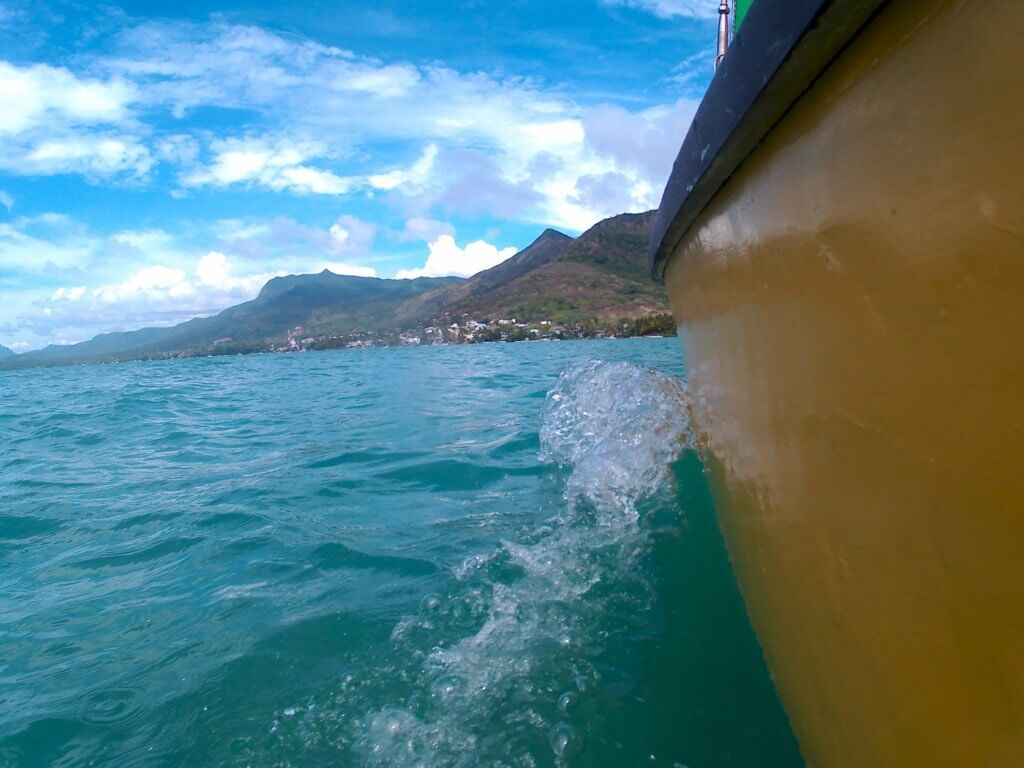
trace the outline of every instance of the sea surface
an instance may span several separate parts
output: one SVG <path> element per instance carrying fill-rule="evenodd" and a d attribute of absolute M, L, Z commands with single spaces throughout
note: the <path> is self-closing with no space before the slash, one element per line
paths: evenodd
<path fill-rule="evenodd" d="M 419 766 L 623 766 L 800 766 L 801 760 L 734 585 L 687 418 L 685 376 L 675 338 L 360 350 L 90 366 L 0 373 L 0 766 Z"/>

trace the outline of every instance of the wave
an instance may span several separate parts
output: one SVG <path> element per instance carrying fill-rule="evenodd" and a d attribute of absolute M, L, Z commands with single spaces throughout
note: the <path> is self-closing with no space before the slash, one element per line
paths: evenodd
<path fill-rule="evenodd" d="M 641 367 L 603 363 L 563 366 L 593 350 L 679 369 L 676 342 L 479 346 L 448 359 L 442 349 L 353 357 L 349 354 L 239 358 L 213 372 L 203 361 L 63 370 L 41 396 L 26 378 L 23 391 L 0 402 L 0 418 L 11 437 L 0 448 L 0 557 L 9 631 L 0 638 L 8 686 L 0 727 L 0 763 L 83 765 L 378 766 L 620 765 L 635 724 L 663 709 L 646 680 L 649 650 L 662 638 L 664 527 L 676 524 L 681 504 L 671 485 L 696 479 L 666 466 L 689 445 L 685 384 Z M 39 428 L 105 437 L 87 448 Z M 510 391 L 482 386 L 481 370 L 520 384 Z M 637 746 L 647 757 L 648 733 L 639 733 Z"/>
<path fill-rule="evenodd" d="M 354 746 L 357 753 L 368 766 L 425 766 L 536 765 L 538 760 L 560 764 L 580 749 L 581 739 L 567 716 L 601 680 L 593 661 L 596 626 L 613 602 L 630 593 L 637 609 L 649 596 L 649 586 L 637 589 L 638 569 L 633 567 L 646 548 L 637 505 L 667 487 L 669 465 L 692 444 L 686 385 L 679 379 L 631 364 L 594 361 L 569 367 L 548 395 L 540 436 L 542 460 L 568 469 L 558 513 L 546 524 L 515 541 L 505 541 L 499 550 L 467 559 L 455 570 L 456 584 L 448 594 L 426 598 L 419 613 L 398 624 L 391 637 L 400 655 L 415 661 L 407 672 L 415 689 L 404 706 L 380 708 L 363 719 Z M 471 631 L 452 642 L 442 640 L 461 624 Z"/>

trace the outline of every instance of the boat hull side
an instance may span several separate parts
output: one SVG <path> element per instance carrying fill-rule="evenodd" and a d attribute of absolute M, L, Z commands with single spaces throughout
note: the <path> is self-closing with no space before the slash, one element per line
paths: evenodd
<path fill-rule="evenodd" d="M 716 490 L 720 520 L 749 612 L 805 755 L 814 766 L 1024 765 L 1024 153 L 1019 148 L 1024 129 L 1024 4 L 1014 0 L 939 0 L 889 3 L 806 93 L 718 193 L 674 252 L 665 274 L 694 394 L 694 413 Z"/>

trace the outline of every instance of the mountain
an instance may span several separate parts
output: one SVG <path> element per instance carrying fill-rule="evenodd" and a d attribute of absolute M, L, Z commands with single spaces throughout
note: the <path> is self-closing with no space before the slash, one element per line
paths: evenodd
<path fill-rule="evenodd" d="M 175 328 L 144 328 L 139 330 L 128 332 L 117 332 L 101 334 L 88 341 L 70 345 L 50 345 L 40 350 L 22 354 L 12 363 L 20 367 L 35 363 L 44 365 L 75 361 L 87 358 L 101 358 L 105 356 L 114 356 L 152 343 L 173 332 Z"/>
<path fill-rule="evenodd" d="M 218 343 L 230 343 L 238 347 L 270 341 L 285 343 L 291 330 L 301 328 L 303 334 L 317 335 L 362 329 L 373 330 L 392 325 L 397 307 L 421 294 L 441 289 L 462 280 L 458 278 L 420 278 L 413 280 L 392 280 L 337 275 L 326 270 L 318 274 L 275 278 L 266 284 L 256 299 L 227 309 L 214 316 L 194 319 L 170 328 L 146 328 L 135 331 L 104 334 L 76 345 L 51 345 L 41 350 L 24 354 L 0 363 L 0 368 L 12 368 L 135 359 L 211 347 Z"/>
<path fill-rule="evenodd" d="M 4 346 L 0 345 L 0 359 L 11 357 L 17 355 L 14 351 Z"/>
<path fill-rule="evenodd" d="M 181 354 L 256 350 L 289 345 L 292 338 L 335 339 L 351 334 L 421 330 L 439 320 L 467 318 L 483 322 L 513 319 L 522 322 L 611 321 L 669 312 L 665 290 L 650 279 L 647 266 L 647 244 L 655 212 L 623 215 L 600 222 L 576 239 L 548 228 L 531 245 L 500 264 L 466 279 L 450 277 L 401 280 L 343 276 L 329 272 L 276 278 L 268 282 L 255 299 L 227 309 L 214 316 L 193 319 L 173 327 L 103 334 L 81 344 L 49 347 L 2 360 L 0 369 L 147 358 Z"/>
<path fill-rule="evenodd" d="M 266 341 L 286 341 L 289 331 L 300 327 L 304 335 L 320 335 L 361 330 L 377 330 L 393 325 L 396 308 L 419 295 L 459 282 L 460 278 L 419 278 L 412 280 L 395 280 L 337 275 L 326 270 L 318 274 L 274 278 L 266 284 L 256 299 L 225 310 L 216 316 L 191 320 L 176 327 L 142 350 L 149 353 L 164 352 L 211 345 L 222 339 L 230 339 L 237 344 L 255 344 Z"/>
<path fill-rule="evenodd" d="M 587 318 L 601 319 L 637 316 L 655 312 L 669 312 L 665 290 L 650 279 L 647 262 L 647 250 L 654 211 L 642 214 L 624 214 L 602 221 L 574 240 L 550 229 L 528 248 L 499 265 L 476 275 L 463 283 L 423 297 L 400 308 L 400 317 L 412 319 L 418 315 L 435 317 L 443 313 L 456 317 L 467 314 L 476 319 L 514 318 L 521 321 L 566 321 Z"/>
<path fill-rule="evenodd" d="M 487 304 L 487 296 L 494 295 L 503 287 L 523 278 L 532 270 L 539 268 L 553 260 L 574 241 L 571 237 L 552 229 L 547 229 L 529 246 L 496 266 L 477 274 L 462 282 L 417 298 L 400 307 L 398 313 L 398 321 L 413 322 L 434 318 L 445 313 L 460 315 Z"/>

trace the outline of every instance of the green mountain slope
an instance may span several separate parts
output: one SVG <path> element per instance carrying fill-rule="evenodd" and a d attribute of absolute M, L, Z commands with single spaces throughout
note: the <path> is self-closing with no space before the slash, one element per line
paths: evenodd
<path fill-rule="evenodd" d="M 399 308 L 397 318 L 400 323 L 425 322 L 446 313 L 459 315 L 464 312 L 479 311 L 488 304 L 489 297 L 500 295 L 503 288 L 553 260 L 574 241 L 571 237 L 552 229 L 547 229 L 534 243 L 500 264 L 479 273 L 462 282 L 424 295 L 406 303 Z"/>
<path fill-rule="evenodd" d="M 8 360 L 8 364 L 19 367 L 29 367 L 33 365 L 47 365 L 78 361 L 84 358 L 101 358 L 105 356 L 114 356 L 152 343 L 173 332 L 174 328 L 144 328 L 136 331 L 101 334 L 88 341 L 73 345 L 50 345 L 40 350 L 22 354 L 14 360 Z"/>
<path fill-rule="evenodd" d="M 453 288 L 423 297 L 413 306 L 402 307 L 402 313 L 411 313 L 415 307 L 434 317 L 445 312 L 454 317 L 466 314 L 478 320 L 505 318 L 531 322 L 544 320 L 563 321 L 596 318 L 634 317 L 654 312 L 669 312 L 665 290 L 650 279 L 647 263 L 647 250 L 654 212 L 641 214 L 625 214 L 602 221 L 573 241 L 549 230 L 537 241 L 506 264 L 539 248 L 539 257 L 529 258 L 528 267 L 513 270 L 500 280 L 496 274 L 504 264 L 482 273 Z"/>
<path fill-rule="evenodd" d="M 209 345 L 221 339 L 231 339 L 235 344 L 254 344 L 265 341 L 284 341 L 289 331 L 300 327 L 303 334 L 316 335 L 361 330 L 375 330 L 394 326 L 395 308 L 419 295 L 459 282 L 460 278 L 420 278 L 413 280 L 395 280 L 337 275 L 325 270 L 319 274 L 281 277 L 269 281 L 256 299 L 230 308 L 213 317 L 195 319 L 175 327 L 171 333 L 143 349 L 147 352 L 164 352 Z"/>
<path fill-rule="evenodd" d="M 14 351 L 4 346 L 0 345 L 0 359 L 15 356 L 16 354 Z"/>

